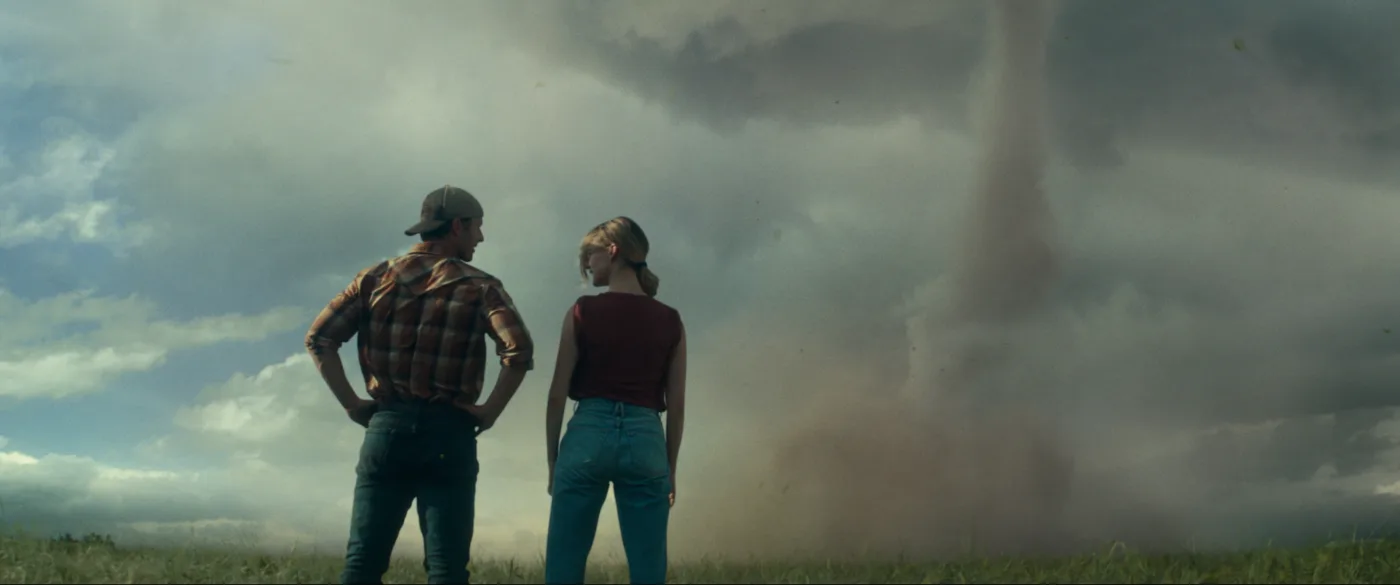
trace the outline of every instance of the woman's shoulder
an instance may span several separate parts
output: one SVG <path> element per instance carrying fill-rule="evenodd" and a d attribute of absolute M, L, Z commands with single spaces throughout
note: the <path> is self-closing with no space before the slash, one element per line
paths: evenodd
<path fill-rule="evenodd" d="M 679 310 L 659 300 L 652 298 L 651 300 L 660 312 L 673 320 L 678 324 L 682 323 L 681 314 Z"/>
<path fill-rule="evenodd" d="M 642 297 L 655 309 L 660 312 L 670 314 L 679 317 L 680 313 L 677 309 L 654 297 Z"/>

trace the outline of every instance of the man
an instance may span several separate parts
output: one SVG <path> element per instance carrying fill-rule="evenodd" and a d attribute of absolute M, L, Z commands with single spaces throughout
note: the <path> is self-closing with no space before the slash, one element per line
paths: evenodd
<path fill-rule="evenodd" d="M 422 204 L 421 221 L 404 232 L 422 238 L 408 253 L 364 269 L 317 317 L 306 336 L 306 345 L 323 378 L 351 420 L 367 428 L 359 458 L 343 583 L 379 583 L 387 569 L 394 544 L 411 503 L 416 499 L 425 550 L 424 564 L 430 583 L 469 583 L 468 561 L 474 521 L 475 490 L 478 468 L 475 436 L 494 425 L 532 366 L 533 342 L 501 281 L 469 265 L 477 245 L 485 240 L 481 231 L 483 211 L 475 196 L 450 184 L 428 194 Z M 337 349 L 357 334 L 358 357 L 370 400 L 357 396 L 348 381 Z M 485 403 L 477 404 L 483 386 L 486 358 L 483 334 L 493 338 L 502 367 L 494 388 Z"/>

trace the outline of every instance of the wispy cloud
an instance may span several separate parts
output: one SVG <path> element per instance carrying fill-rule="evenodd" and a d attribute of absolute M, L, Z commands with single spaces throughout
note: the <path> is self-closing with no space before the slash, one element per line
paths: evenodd
<path fill-rule="evenodd" d="M 0 159 L 0 247 L 11 248 L 32 243 L 64 240 L 79 243 L 104 245 L 122 253 L 141 243 L 152 234 L 150 226 L 123 218 L 119 201 L 95 197 L 95 186 L 111 163 L 115 153 L 112 147 L 79 132 L 49 142 L 38 160 L 30 165 L 21 166 L 12 161 Z"/>
<path fill-rule="evenodd" d="M 136 297 L 116 298 L 96 296 L 92 291 L 79 291 L 30 302 L 0 288 L 0 318 L 6 323 L 7 335 L 0 342 L 0 396 L 17 399 L 67 397 L 101 390 L 105 384 L 124 374 L 153 369 L 164 363 L 168 356 L 181 350 L 235 341 L 256 341 L 278 332 L 285 331 L 306 320 L 304 312 L 288 308 L 277 308 L 258 315 L 226 315 L 179 321 L 160 319 L 155 305 Z"/>

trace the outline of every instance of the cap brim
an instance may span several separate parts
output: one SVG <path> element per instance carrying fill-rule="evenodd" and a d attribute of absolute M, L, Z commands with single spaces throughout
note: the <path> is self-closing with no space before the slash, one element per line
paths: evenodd
<path fill-rule="evenodd" d="M 418 235 L 424 233 L 432 231 L 447 223 L 441 220 L 428 220 L 426 221 L 421 221 L 407 229 L 404 233 L 408 236 Z"/>

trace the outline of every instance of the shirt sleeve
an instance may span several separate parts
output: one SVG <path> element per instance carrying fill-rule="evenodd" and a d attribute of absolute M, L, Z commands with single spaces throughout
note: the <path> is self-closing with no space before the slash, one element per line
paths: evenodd
<path fill-rule="evenodd" d="M 365 274 L 361 273 L 323 309 L 313 322 L 305 338 L 305 345 L 312 354 L 321 355 L 338 351 L 341 346 L 352 339 L 359 329 L 359 318 L 363 313 L 364 308 L 361 293 L 362 282 Z"/>
<path fill-rule="evenodd" d="M 533 368 L 533 341 L 523 320 L 501 282 L 497 281 L 484 285 L 482 293 L 482 306 L 488 324 L 487 331 L 495 343 L 501 366 L 529 371 Z"/>

